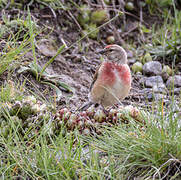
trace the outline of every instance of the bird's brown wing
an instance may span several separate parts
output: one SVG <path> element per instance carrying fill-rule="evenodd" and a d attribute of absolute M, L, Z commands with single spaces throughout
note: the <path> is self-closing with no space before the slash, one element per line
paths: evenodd
<path fill-rule="evenodd" d="M 94 84 L 97 79 L 98 75 L 99 67 L 100 69 L 101 63 L 96 69 L 95 73 L 93 77 L 93 80 L 90 86 L 90 91 L 91 91 Z"/>

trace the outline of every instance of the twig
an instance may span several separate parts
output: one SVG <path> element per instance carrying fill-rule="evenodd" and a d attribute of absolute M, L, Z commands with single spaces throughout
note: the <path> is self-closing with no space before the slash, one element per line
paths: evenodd
<path fill-rule="evenodd" d="M 134 17 L 136 20 L 140 21 L 140 18 L 133 14 L 129 12 L 123 11 L 125 12 L 122 11 L 124 14 Z M 108 10 L 110 10 L 120 12 L 120 10 L 115 9 L 111 8 L 108 8 Z M 142 20 L 141 21 L 144 25 L 149 26 L 147 23 Z"/>
<path fill-rule="evenodd" d="M 9 0 L 7 4 L 4 9 L 5 9 L 5 10 L 9 8 L 10 2 L 11 4 L 10 0 Z"/>
<path fill-rule="evenodd" d="M 67 48 L 68 48 L 67 44 L 66 43 L 62 37 L 60 37 L 60 39 L 64 45 L 66 49 Z"/>
<path fill-rule="evenodd" d="M 142 22 L 144 25 L 149 26 L 148 24 L 135 15 L 129 12 L 125 12 L 125 14 L 126 14 L 133 17 L 138 20 Z"/>
<path fill-rule="evenodd" d="M 143 15 L 142 10 L 142 6 L 139 2 L 140 12 L 140 30 L 141 28 L 141 24 L 143 21 Z M 145 40 L 145 38 L 143 33 L 141 29 L 141 35 L 143 39 L 144 42 Z"/>
<path fill-rule="evenodd" d="M 138 25 L 136 23 L 133 27 L 126 32 L 121 35 L 122 37 L 127 35 L 131 32 L 138 28 Z"/>
<path fill-rule="evenodd" d="M 72 48 L 73 46 L 81 41 L 90 34 L 97 30 L 98 29 L 102 28 L 103 27 L 111 22 L 121 15 L 120 13 L 118 14 L 111 19 L 105 23 L 101 25 L 95 29 L 89 32 L 78 40 L 75 42 L 71 44 L 73 45 L 71 45 L 66 49 L 63 51 L 61 52 L 63 53 Z"/>
<path fill-rule="evenodd" d="M 41 1 L 37 1 L 48 7 L 51 11 L 55 19 L 57 19 L 57 17 L 55 11 L 46 3 Z"/>
<path fill-rule="evenodd" d="M 67 11 L 68 13 L 74 21 L 80 30 L 82 31 L 82 29 L 80 25 L 76 19 L 68 9 Z"/>
<path fill-rule="evenodd" d="M 154 176 L 153 174 L 153 179 L 155 179 L 156 175 L 161 173 L 158 172 L 164 167 L 164 166 L 173 161 L 174 162 L 179 162 L 179 163 L 181 162 L 177 159 L 173 158 L 171 159 L 170 159 L 161 165 L 157 170 L 157 172 L 155 172 Z M 161 179 L 162 179 L 162 178 L 161 177 Z"/>

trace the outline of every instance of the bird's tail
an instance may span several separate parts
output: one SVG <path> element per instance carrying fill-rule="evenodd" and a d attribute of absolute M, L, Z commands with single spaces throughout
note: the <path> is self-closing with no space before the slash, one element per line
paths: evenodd
<path fill-rule="evenodd" d="M 83 111 L 87 110 L 90 106 L 94 104 L 94 103 L 90 101 L 86 103 L 82 106 L 77 109 L 77 111 Z"/>

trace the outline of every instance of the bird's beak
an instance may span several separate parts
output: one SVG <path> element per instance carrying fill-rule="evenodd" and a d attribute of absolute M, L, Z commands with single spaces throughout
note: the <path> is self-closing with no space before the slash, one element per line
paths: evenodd
<path fill-rule="evenodd" d="M 108 50 L 104 48 L 104 49 L 97 51 L 97 53 L 103 54 Z"/>

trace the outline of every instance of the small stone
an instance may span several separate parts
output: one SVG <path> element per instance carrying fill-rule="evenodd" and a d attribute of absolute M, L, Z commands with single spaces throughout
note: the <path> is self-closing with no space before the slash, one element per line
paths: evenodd
<path fill-rule="evenodd" d="M 125 106 L 124 110 L 128 113 L 130 113 L 132 111 L 133 107 L 132 105 L 129 105 Z"/>
<path fill-rule="evenodd" d="M 93 127 L 94 125 L 92 121 L 90 120 L 86 120 L 85 122 L 85 126 L 88 127 Z"/>
<path fill-rule="evenodd" d="M 162 74 L 161 75 L 165 83 L 168 79 L 169 77 L 169 76 L 166 72 L 162 72 Z"/>
<path fill-rule="evenodd" d="M 162 94 L 156 93 L 158 94 L 153 94 L 154 100 L 157 101 L 163 100 L 165 103 L 165 98 L 166 100 L 167 96 Z"/>
<path fill-rule="evenodd" d="M 40 107 L 40 111 L 43 112 L 44 112 L 48 109 L 47 108 L 46 104 L 42 104 Z"/>
<path fill-rule="evenodd" d="M 163 80 L 161 76 L 153 76 L 145 78 L 144 85 L 147 87 L 154 87 L 152 86 L 163 87 L 164 85 Z"/>
<path fill-rule="evenodd" d="M 172 74 L 172 70 L 168 65 L 164 65 L 163 68 L 162 72 L 164 73 L 164 72 L 168 74 L 170 77 Z"/>
<path fill-rule="evenodd" d="M 169 77 L 168 81 L 167 79 L 166 85 L 168 88 L 172 88 L 173 86 L 178 88 L 181 87 L 181 76 L 180 75 L 176 75 L 172 77 Z"/>
<path fill-rule="evenodd" d="M 67 126 L 72 129 L 74 129 L 74 128 L 76 124 L 76 119 L 72 116 L 74 115 L 71 115 L 67 122 Z"/>
<path fill-rule="evenodd" d="M 108 36 L 106 40 L 108 44 L 112 44 L 115 43 L 115 38 L 112 34 L 111 36 Z"/>
<path fill-rule="evenodd" d="M 90 135 L 90 130 L 87 128 L 85 128 L 82 133 L 85 135 Z"/>
<path fill-rule="evenodd" d="M 71 112 L 70 113 L 69 111 L 65 113 L 62 118 L 65 122 L 66 121 L 70 118 Z"/>
<path fill-rule="evenodd" d="M 94 119 L 98 122 L 103 122 L 104 121 L 106 117 L 105 113 L 101 110 L 98 109 L 95 114 L 94 117 Z"/>
<path fill-rule="evenodd" d="M 24 99 L 27 101 L 31 101 L 34 105 L 37 101 L 35 96 L 28 96 Z"/>
<path fill-rule="evenodd" d="M 109 117 L 110 120 L 112 118 L 116 115 L 117 111 L 117 110 L 112 108 L 113 109 L 110 109 L 108 117 Z"/>
<path fill-rule="evenodd" d="M 134 9 L 134 5 L 133 2 L 127 2 L 125 6 L 126 10 L 132 11 Z"/>
<path fill-rule="evenodd" d="M 162 66 L 160 62 L 156 61 L 152 61 L 145 63 L 143 67 L 143 73 L 147 75 L 160 75 L 162 72 Z"/>
<path fill-rule="evenodd" d="M 127 57 L 129 58 L 133 58 L 134 56 L 133 52 L 128 50 L 127 53 Z"/>
<path fill-rule="evenodd" d="M 167 92 L 167 90 L 164 84 L 159 84 L 159 87 L 158 85 L 154 85 L 152 88 L 152 91 L 156 93 L 162 93 L 166 94 Z"/>
<path fill-rule="evenodd" d="M 94 106 L 90 106 L 92 107 L 89 107 L 86 111 L 88 117 L 91 118 L 94 116 L 95 110 Z"/>
<path fill-rule="evenodd" d="M 60 114 L 60 118 L 62 118 L 65 114 L 66 112 L 67 114 L 68 110 L 67 108 L 62 108 L 64 109 L 60 109 L 59 114 Z"/>
<path fill-rule="evenodd" d="M 84 125 L 84 120 L 82 118 L 80 121 L 79 120 L 77 125 L 79 129 L 80 128 L 81 129 Z"/>
<path fill-rule="evenodd" d="M 132 64 L 133 64 L 137 61 L 136 60 L 135 58 L 132 58 L 128 60 L 129 65 Z"/>
<path fill-rule="evenodd" d="M 174 88 L 174 93 L 175 95 L 179 95 L 181 92 L 181 87 L 179 88 Z"/>
<path fill-rule="evenodd" d="M 136 73 L 138 72 L 142 72 L 143 68 L 143 66 L 141 62 L 138 62 L 134 63 L 132 67 L 132 71 Z"/>

